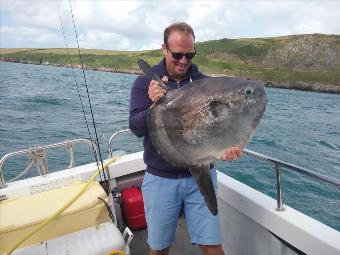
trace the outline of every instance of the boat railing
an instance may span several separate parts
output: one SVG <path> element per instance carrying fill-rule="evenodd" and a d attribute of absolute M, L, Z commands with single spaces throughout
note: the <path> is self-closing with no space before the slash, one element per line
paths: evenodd
<path fill-rule="evenodd" d="M 123 129 L 125 130 L 121 130 L 117 132 L 113 133 L 109 140 L 108 144 L 109 150 L 109 157 L 111 158 L 113 155 L 112 146 L 112 142 L 114 138 L 120 134 L 124 133 L 131 132 L 130 129 Z"/>
<path fill-rule="evenodd" d="M 303 174 L 323 182 L 333 185 L 337 188 L 340 188 L 340 181 L 334 179 L 330 177 L 320 174 L 314 170 L 312 170 L 292 164 L 272 157 L 255 152 L 247 149 L 243 149 L 243 153 L 250 156 L 254 157 L 257 159 L 269 162 L 273 164 L 275 169 L 276 175 L 276 185 L 277 193 L 276 191 L 277 199 L 277 206 L 276 210 L 280 211 L 284 210 L 283 203 L 281 185 L 281 167 L 295 172 Z"/>
<path fill-rule="evenodd" d="M 275 170 L 276 174 L 276 194 L 277 206 L 276 210 L 280 211 L 284 210 L 282 194 L 281 175 L 281 168 L 284 168 L 288 170 L 303 174 L 323 182 L 333 185 L 337 188 L 340 188 L 340 181 L 336 180 L 324 175 L 318 173 L 318 172 L 286 162 L 275 158 L 246 149 L 242 149 L 244 154 L 255 158 L 261 160 L 268 162 L 274 165 Z M 123 133 L 130 132 L 130 129 L 126 129 L 116 132 L 110 137 L 109 142 L 109 149 L 110 157 L 112 157 L 112 142 L 114 138 Z"/>
<path fill-rule="evenodd" d="M 45 151 L 48 149 L 56 148 L 65 146 L 69 154 L 70 163 L 68 167 L 71 168 L 75 166 L 73 158 L 74 154 L 73 153 L 73 144 L 81 143 L 90 145 L 94 152 L 97 158 L 99 158 L 96 147 L 90 140 L 86 139 L 76 139 L 72 140 L 67 140 L 63 142 L 47 145 L 41 146 L 37 145 L 28 149 L 21 150 L 9 153 L 2 157 L 0 161 L 0 188 L 8 187 L 4 178 L 2 169 L 4 162 L 14 156 L 21 155 L 28 155 L 29 161 L 26 168 L 19 174 L 15 177 L 8 181 L 9 182 L 15 181 L 26 174 L 31 169 L 33 165 L 35 165 L 40 175 L 46 175 L 48 172 L 48 166 Z"/>

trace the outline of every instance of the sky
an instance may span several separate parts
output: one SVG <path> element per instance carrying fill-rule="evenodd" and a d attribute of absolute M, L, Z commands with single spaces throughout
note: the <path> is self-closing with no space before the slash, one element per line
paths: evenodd
<path fill-rule="evenodd" d="M 161 47 L 163 38 L 163 31 L 170 23 L 183 21 L 189 23 L 194 29 L 196 36 L 196 42 L 226 38 L 246 38 L 269 37 L 297 34 L 323 33 L 340 35 L 340 0 L 326 1 L 310 1 L 306 0 L 298 1 L 262 1 L 250 0 L 231 1 L 227 0 L 221 1 L 191 1 L 187 0 L 175 1 L 163 1 L 147 0 L 137 1 L 127 0 L 123 1 L 113 0 L 71 0 L 76 28 L 79 38 L 79 44 L 81 48 L 105 49 L 110 50 L 140 50 L 157 49 Z M 70 9 L 68 0 L 0 0 L 0 48 L 65 48 L 65 43 L 61 27 L 63 25 L 67 42 L 69 47 L 77 47 Z"/>

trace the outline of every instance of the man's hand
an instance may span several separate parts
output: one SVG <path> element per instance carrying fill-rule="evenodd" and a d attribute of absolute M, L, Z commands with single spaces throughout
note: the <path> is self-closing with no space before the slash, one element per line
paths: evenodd
<path fill-rule="evenodd" d="M 231 161 L 236 160 L 240 158 L 242 154 L 242 147 L 230 147 L 225 151 L 224 151 L 220 159 L 222 160 L 226 160 Z"/>
<path fill-rule="evenodd" d="M 161 98 L 165 95 L 166 91 L 165 89 L 161 88 L 159 82 L 152 79 L 149 85 L 148 94 L 150 99 L 153 103 L 153 105 Z M 169 77 L 165 76 L 162 79 L 162 81 L 165 85 L 168 81 L 168 78 Z"/>

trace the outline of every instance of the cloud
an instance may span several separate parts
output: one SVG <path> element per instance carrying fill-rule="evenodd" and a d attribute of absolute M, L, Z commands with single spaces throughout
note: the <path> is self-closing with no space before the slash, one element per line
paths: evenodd
<path fill-rule="evenodd" d="M 1 2 L 2 12 L 7 12 L 8 16 L 11 21 L 13 25 L 32 27 L 38 28 L 55 29 L 59 22 L 59 12 L 62 2 L 58 1 L 12 1 L 6 0 Z"/>
<path fill-rule="evenodd" d="M 340 27 L 337 22 L 340 15 L 340 2 L 336 1 L 184 1 L 114 1 L 110 0 L 86 1 L 76 1 L 71 1 L 81 47 L 120 50 L 135 50 L 160 48 L 162 41 L 162 34 L 165 27 L 176 21 L 185 21 L 192 25 L 195 31 L 197 41 L 201 41 L 224 38 L 263 37 L 307 33 L 317 33 L 340 34 Z M 18 1 L 2 0 L 1 17 L 1 47 L 65 47 L 61 31 L 59 17 L 61 17 L 70 46 L 75 48 L 75 39 L 68 1 L 45 0 L 41 1 Z"/>
<path fill-rule="evenodd" d="M 43 48 L 49 45 L 48 47 L 54 47 L 54 44 L 49 42 L 55 42 L 61 39 L 56 33 L 52 32 L 45 28 L 40 28 L 21 26 L 17 27 L 4 26 L 0 27 L 1 39 L 1 47 L 6 47 L 6 43 L 2 43 L 3 35 L 6 35 L 7 38 L 14 38 L 16 39 L 10 42 L 11 47 L 16 48 Z"/>

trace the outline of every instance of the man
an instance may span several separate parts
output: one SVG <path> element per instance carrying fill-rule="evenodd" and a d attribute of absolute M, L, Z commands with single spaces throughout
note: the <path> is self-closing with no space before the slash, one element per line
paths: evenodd
<path fill-rule="evenodd" d="M 181 208 L 183 208 L 192 242 L 199 245 L 204 255 L 219 255 L 224 254 L 221 244 L 221 236 L 219 216 L 213 216 L 208 209 L 195 181 L 187 168 L 178 168 L 173 166 L 159 155 L 150 141 L 147 128 L 147 118 L 150 108 L 161 98 L 165 95 L 166 91 L 160 87 L 160 83 L 154 80 L 150 81 L 146 76 L 138 76 L 132 88 L 131 95 L 129 125 L 132 132 L 139 137 L 144 137 L 144 161 L 147 166 L 142 187 L 148 230 L 148 243 L 150 247 L 150 255 L 165 255 L 169 253 L 170 245 L 174 241 L 177 222 Z M 158 65 L 154 66 L 153 70 L 162 77 L 162 81 L 169 87 L 176 89 L 192 81 L 207 77 L 198 71 L 197 65 L 192 64 L 192 58 L 196 55 L 194 30 L 187 23 L 174 23 L 164 30 L 164 43 L 162 47 L 164 58 Z M 221 156 L 221 160 L 237 160 L 241 155 L 241 149 L 237 147 L 230 147 Z M 215 189 L 217 185 L 216 170 L 212 168 L 211 173 Z"/>

